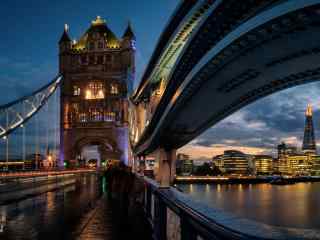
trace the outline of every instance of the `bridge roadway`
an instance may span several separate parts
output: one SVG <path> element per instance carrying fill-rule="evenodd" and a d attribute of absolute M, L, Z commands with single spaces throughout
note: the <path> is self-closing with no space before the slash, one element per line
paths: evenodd
<path fill-rule="evenodd" d="M 127 201 L 118 194 L 113 198 L 111 198 L 110 189 L 105 176 L 89 172 L 89 174 L 78 174 L 77 182 L 54 191 L 49 191 L 45 193 L 26 198 L 18 201 L 11 201 L 10 203 L 0 204 L 0 239 L 4 240 L 35 239 L 93 239 L 97 240 L 108 239 L 151 239 L 150 233 L 145 226 L 146 221 L 143 217 L 141 208 L 131 207 L 129 215 Z M 121 187 L 117 186 L 117 194 Z"/>

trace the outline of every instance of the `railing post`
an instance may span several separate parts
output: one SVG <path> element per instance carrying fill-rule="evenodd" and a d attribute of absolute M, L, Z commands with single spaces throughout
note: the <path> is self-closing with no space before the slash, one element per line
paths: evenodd
<path fill-rule="evenodd" d="M 166 240 L 167 238 L 167 217 L 166 206 L 164 202 L 161 199 L 159 195 L 155 195 L 155 217 L 154 221 L 155 231 L 154 229 L 156 240 Z"/>
<path fill-rule="evenodd" d="M 181 240 L 197 240 L 197 234 L 196 232 L 191 225 L 188 220 L 188 216 L 184 216 L 182 215 L 180 216 L 181 232 Z"/>
<path fill-rule="evenodd" d="M 147 185 L 146 186 L 146 200 L 145 198 L 146 204 L 146 213 L 148 218 L 151 217 L 151 187 Z"/>

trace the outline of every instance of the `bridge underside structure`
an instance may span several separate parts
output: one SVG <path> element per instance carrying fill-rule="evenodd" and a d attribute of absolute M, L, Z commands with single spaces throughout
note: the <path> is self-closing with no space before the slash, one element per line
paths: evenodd
<path fill-rule="evenodd" d="M 141 116 L 137 121 L 143 128 L 138 139 L 134 144 L 134 151 L 136 155 L 142 155 L 149 154 L 160 148 L 169 150 L 179 148 L 188 143 L 207 129 L 234 112 L 260 98 L 286 88 L 318 80 L 320 72 L 320 0 L 294 0 L 290 1 L 240 1 L 203 1 L 211 3 L 202 19 L 195 28 L 188 36 L 185 43 L 169 73 L 165 76 L 166 80 L 154 111 L 146 124 L 141 124 Z M 152 87 L 153 76 L 147 73 L 132 100 L 137 106 L 139 116 L 144 111 L 148 111 L 148 107 L 142 107 L 149 103 L 152 95 Z M 155 69 L 161 68 L 161 64 L 153 65 Z"/>

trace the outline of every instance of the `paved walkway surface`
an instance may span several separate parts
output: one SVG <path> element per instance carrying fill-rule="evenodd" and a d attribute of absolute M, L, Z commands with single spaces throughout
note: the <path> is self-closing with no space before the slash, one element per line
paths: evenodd
<path fill-rule="evenodd" d="M 81 230 L 80 235 L 77 239 L 89 240 L 112 239 L 116 239 L 115 228 L 113 220 L 112 222 L 113 216 L 112 207 L 110 206 L 110 202 L 108 202 L 106 198 L 103 198 L 99 203 L 98 205 L 89 215 Z"/>
<path fill-rule="evenodd" d="M 108 197 L 103 197 L 99 202 L 95 208 L 88 215 L 83 222 L 80 228 L 75 235 L 77 235 L 76 239 L 83 240 L 106 240 L 136 239 L 143 240 L 152 239 L 151 234 L 145 221 L 142 214 L 141 209 L 134 209 L 128 218 L 128 210 L 120 206 L 120 201 L 113 201 L 107 198 Z"/>

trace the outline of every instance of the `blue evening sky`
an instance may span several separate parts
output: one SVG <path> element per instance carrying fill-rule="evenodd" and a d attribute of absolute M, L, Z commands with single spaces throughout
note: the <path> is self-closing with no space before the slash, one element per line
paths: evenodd
<path fill-rule="evenodd" d="M 121 37 L 126 27 L 129 19 L 137 38 L 137 80 L 140 77 L 145 67 L 154 48 L 158 38 L 168 19 L 179 2 L 178 0 L 160 0 L 162 1 L 138 0 L 133 1 L 127 0 L 92 0 L 88 1 L 80 0 L 56 0 L 52 1 L 44 0 L 30 0 L 26 1 L 16 0 L 2 0 L 0 10 L 0 26 L 1 30 L 0 47 L 0 85 L 1 89 L 7 89 L 6 94 L 0 94 L 0 103 L 12 100 L 24 93 L 29 92 L 52 79 L 57 72 L 58 54 L 57 47 L 57 43 L 62 33 L 63 29 L 65 23 L 69 24 L 71 37 L 77 39 L 87 30 L 91 22 L 98 15 L 105 19 L 111 30 L 119 37 Z"/>
<path fill-rule="evenodd" d="M 78 38 L 85 32 L 94 18 L 99 15 L 105 19 L 108 25 L 118 37 L 122 36 L 129 20 L 130 20 L 137 39 L 137 52 L 136 56 L 137 74 L 136 82 L 140 79 L 142 73 L 147 64 L 158 39 L 166 23 L 179 2 L 178 0 L 92 0 L 88 1 L 80 0 L 29 0 L 25 1 L 19 0 L 2 0 L 0 7 L 0 26 L 1 30 L 0 47 L 0 104 L 6 103 L 34 90 L 47 83 L 57 74 L 58 54 L 58 47 L 57 43 L 62 33 L 65 22 L 69 24 L 71 38 Z M 300 147 L 303 134 L 304 120 L 304 113 L 307 103 L 311 103 L 314 108 L 314 123 L 317 132 L 320 119 L 319 100 L 320 83 L 312 83 L 277 93 L 256 102 L 232 115 L 207 131 L 181 150 L 196 158 L 210 158 L 226 149 L 236 148 L 248 153 L 275 153 L 276 145 L 282 140 Z M 0 145 L 2 155 L 4 147 Z"/>

